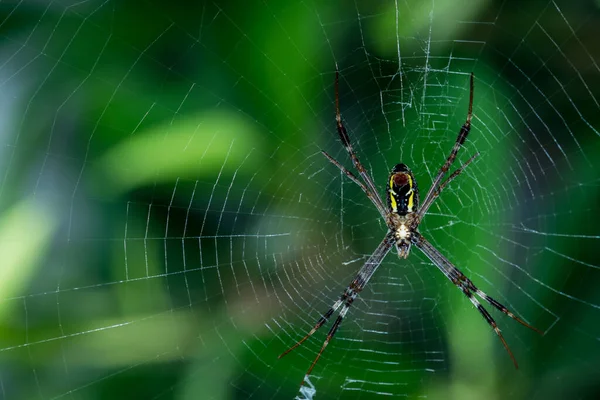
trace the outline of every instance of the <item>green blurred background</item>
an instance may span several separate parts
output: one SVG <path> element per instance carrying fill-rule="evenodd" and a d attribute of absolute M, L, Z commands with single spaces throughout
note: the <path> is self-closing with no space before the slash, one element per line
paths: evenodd
<path fill-rule="evenodd" d="M 337 297 L 385 233 L 385 226 L 365 196 L 320 155 L 321 148 L 351 167 L 334 131 L 334 64 L 339 64 L 342 114 L 361 158 L 381 188 L 392 165 L 402 161 L 413 168 L 423 194 L 451 147 L 467 112 L 469 72 L 476 76 L 473 130 L 458 160 L 462 163 L 478 150 L 482 156 L 446 191 L 420 230 L 482 289 L 546 333 L 541 338 L 498 312 L 492 312 L 521 366 L 516 371 L 498 339 L 467 300 L 416 249 L 407 261 L 389 254 L 312 373 L 317 398 L 487 398 L 591 399 L 600 397 L 600 280 L 598 212 L 600 177 L 600 67 L 600 7 L 596 1 L 281 1 L 193 2 L 189 1 L 1 1 L 0 83 L 2 139 L 0 201 L 0 397 L 8 399 L 100 399 L 104 398 L 261 399 L 293 398 L 326 333 L 321 332 L 281 361 L 276 356 L 302 337 Z"/>

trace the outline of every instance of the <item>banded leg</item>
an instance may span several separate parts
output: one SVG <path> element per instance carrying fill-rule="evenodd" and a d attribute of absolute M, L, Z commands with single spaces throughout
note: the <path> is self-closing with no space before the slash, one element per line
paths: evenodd
<path fill-rule="evenodd" d="M 484 300 L 497 309 L 524 326 L 542 335 L 541 331 L 533 327 L 516 316 L 503 305 L 477 288 L 470 279 L 469 279 L 420 234 L 416 231 L 413 235 L 414 245 L 420 249 L 446 277 L 454 283 L 470 300 L 475 306 L 498 336 L 517 369 L 518 365 L 508 345 L 500 332 L 495 321 L 487 311 L 477 300 L 473 295 L 473 292 Z"/>
<path fill-rule="evenodd" d="M 309 376 L 326 347 L 334 336 L 347 313 L 354 300 L 362 290 L 376 271 L 384 258 L 390 251 L 396 240 L 393 232 L 388 232 L 382 241 L 363 265 L 354 278 L 337 301 L 332 306 L 318 321 L 312 329 L 299 341 L 279 356 L 281 358 L 286 355 L 299 346 L 325 324 L 332 315 L 336 311 L 343 305 L 341 310 L 330 330 L 320 350 L 305 375 Z"/>
<path fill-rule="evenodd" d="M 487 322 L 493 329 L 499 338 L 508 353 L 514 364 L 516 369 L 518 369 L 518 364 L 514 356 L 497 325 L 496 321 L 493 318 L 489 313 L 479 302 L 473 295 L 472 293 L 464 288 L 462 288 L 463 293 L 466 295 L 475 307 L 481 314 Z"/>
<path fill-rule="evenodd" d="M 315 333 L 318 329 L 324 325 L 335 311 L 343 304 L 343 307 L 329 331 L 325 340 L 320 350 L 307 371 L 305 377 L 310 375 L 325 349 L 337 331 L 358 293 L 353 287 L 353 285 L 356 279 L 352 283 L 345 291 L 338 301 L 336 301 L 333 305 L 319 320 L 314 327 L 310 330 L 308 334 L 278 357 L 279 359 L 286 355 L 299 346 L 307 339 Z M 304 383 L 304 378 L 301 384 L 302 386 Z"/>
<path fill-rule="evenodd" d="M 475 289 L 475 293 L 481 298 L 500 311 L 521 324 L 534 331 L 543 336 L 543 332 L 536 328 L 530 325 L 515 315 L 511 312 L 503 305 L 494 299 L 475 287 L 470 280 L 469 281 Z M 468 280 L 469 279 L 468 278 L 464 278 Z"/>
<path fill-rule="evenodd" d="M 336 123 L 338 134 L 343 145 L 350 157 L 354 166 L 363 180 L 365 185 L 374 196 L 373 201 L 378 209 L 387 210 L 381 198 L 378 193 L 375 185 L 364 167 L 360 162 L 352 146 L 346 129 L 343 124 L 339 104 L 339 71 L 336 63 L 335 88 L 336 116 Z"/>
<path fill-rule="evenodd" d="M 322 150 L 322 153 L 328 160 L 342 171 L 346 176 L 360 187 L 367 196 L 373 203 L 378 210 L 381 215 L 385 220 L 387 217 L 387 211 L 381 207 L 379 202 L 377 201 L 376 194 L 372 193 L 353 173 L 348 170 L 326 152 Z"/>
<path fill-rule="evenodd" d="M 337 330 L 343 319 L 347 313 L 354 299 L 357 295 L 357 293 L 352 296 L 353 297 L 348 298 L 346 302 L 343 307 L 327 335 L 327 336 L 319 352 L 309 368 L 304 376 L 309 376 L 319 359 L 325 349 L 335 334 Z M 302 383 L 304 383 L 304 379 Z"/>
<path fill-rule="evenodd" d="M 470 97 L 466 121 L 461 128 L 454 145 L 447 159 L 438 172 L 434 181 L 423 202 L 424 205 L 432 201 L 431 199 L 435 194 L 439 187 L 443 178 L 456 158 L 458 152 L 465 141 L 471 129 L 472 111 L 474 84 L 474 76 L 471 72 L 470 79 Z M 420 217 L 424 216 L 423 208 L 418 211 Z"/>
<path fill-rule="evenodd" d="M 311 336 L 322 326 L 326 323 L 331 316 L 341 305 L 347 297 L 346 292 L 345 292 L 340 299 L 336 301 L 328 311 L 322 315 L 322 316 L 311 330 L 299 341 L 287 350 L 278 356 L 279 359 L 286 355 L 293 350 L 299 346 L 307 339 Z"/>
<path fill-rule="evenodd" d="M 463 171 L 475 158 L 479 156 L 479 153 L 475 153 L 466 163 L 456 170 L 441 184 L 437 190 L 433 192 L 433 195 L 428 198 L 428 201 L 423 203 L 419 211 L 420 218 L 422 218 L 427 212 L 429 208 L 447 185 L 459 175 L 463 172 Z"/>

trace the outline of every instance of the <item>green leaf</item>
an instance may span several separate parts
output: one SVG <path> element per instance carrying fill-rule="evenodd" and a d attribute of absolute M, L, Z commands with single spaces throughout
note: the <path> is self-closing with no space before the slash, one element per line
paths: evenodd
<path fill-rule="evenodd" d="M 31 199 L 26 199 L 15 205 L 3 214 L 0 218 L 0 254 L 2 254 L 2 266 L 0 270 L 0 291 L 4 300 L 21 295 L 29 284 L 40 264 L 40 259 L 45 255 L 45 251 L 57 227 L 57 218 L 54 214 L 44 209 L 43 205 Z M 6 315 L 9 306 L 13 302 L 0 302 L 0 319 Z"/>
<path fill-rule="evenodd" d="M 211 111 L 197 115 L 185 117 L 176 121 L 157 126 L 152 129 L 128 138 L 110 150 L 100 160 L 98 172 L 109 177 L 103 180 L 103 194 L 106 190 L 127 191 L 147 184 L 173 181 L 178 178 L 189 179 L 199 179 L 217 174 L 221 171 L 234 171 L 242 164 L 250 170 L 256 169 L 255 159 L 247 156 L 249 152 L 261 144 L 256 126 L 237 112 Z"/>

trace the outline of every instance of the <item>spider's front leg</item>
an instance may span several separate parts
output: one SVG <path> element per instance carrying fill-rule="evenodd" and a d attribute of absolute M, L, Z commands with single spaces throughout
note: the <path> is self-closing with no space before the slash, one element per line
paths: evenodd
<path fill-rule="evenodd" d="M 426 195 L 421 208 L 418 212 L 420 220 L 424 216 L 433 202 L 439 195 L 441 191 L 473 161 L 479 154 L 478 153 L 473 156 L 461 167 L 455 171 L 444 182 L 443 180 L 457 156 L 460 149 L 466 140 L 470 132 L 471 128 L 474 86 L 474 76 L 471 72 L 470 79 L 470 90 L 469 103 L 466 121 L 462 126 L 457 137 L 453 147 L 445 162 L 440 168 L 434 180 L 430 189 Z"/>
<path fill-rule="evenodd" d="M 343 123 L 340 109 L 339 92 L 339 71 L 336 63 L 335 84 L 335 104 L 336 114 L 335 118 L 338 135 L 356 170 L 363 181 L 364 185 L 360 184 L 357 179 L 353 179 L 332 157 L 324 153 L 328 159 L 344 172 L 352 180 L 359 184 L 365 193 L 368 195 L 380 212 L 385 210 L 384 204 L 379 196 L 375 185 L 366 169 L 360 161 L 353 147 L 346 129 Z"/>

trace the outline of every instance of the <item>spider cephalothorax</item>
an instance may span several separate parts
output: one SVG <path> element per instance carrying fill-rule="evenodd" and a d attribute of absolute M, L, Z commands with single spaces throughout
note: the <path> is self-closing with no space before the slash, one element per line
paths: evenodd
<path fill-rule="evenodd" d="M 317 331 L 341 307 L 340 311 L 327 336 L 320 350 L 307 372 L 306 377 L 310 374 L 322 353 L 334 335 L 355 299 L 368 283 L 385 257 L 395 244 L 400 258 L 408 257 L 411 245 L 415 245 L 453 284 L 457 286 L 476 308 L 495 332 L 517 368 L 517 362 L 502 335 L 494 319 L 475 297 L 479 297 L 498 310 L 530 329 L 540 332 L 516 316 L 500 303 L 483 292 L 428 241 L 418 232 L 418 226 L 430 207 L 445 187 L 457 177 L 478 155 L 478 152 L 451 174 L 446 176 L 460 149 L 466 140 L 471 128 L 473 96 L 473 73 L 470 77 L 470 87 L 469 106 L 466 121 L 462 126 L 448 157 L 435 176 L 431 187 L 425 196 L 423 203 L 419 202 L 419 192 L 414 175 L 405 164 L 397 164 L 392 170 L 387 181 L 386 190 L 387 208 L 384 204 L 369 174 L 359 160 L 353 148 L 341 117 L 338 92 L 339 74 L 336 67 L 335 90 L 337 130 L 341 141 L 360 177 L 358 177 L 348 170 L 326 152 L 322 152 L 329 161 L 335 165 L 351 180 L 358 185 L 372 202 L 386 223 L 388 231 L 379 245 L 368 258 L 340 297 L 303 338 L 279 356 L 280 358 L 296 348 Z"/>

